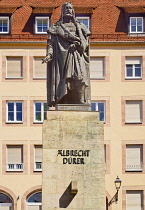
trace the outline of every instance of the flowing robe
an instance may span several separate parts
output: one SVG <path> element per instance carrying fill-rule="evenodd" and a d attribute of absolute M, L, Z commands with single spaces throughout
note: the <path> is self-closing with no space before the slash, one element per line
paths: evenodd
<path fill-rule="evenodd" d="M 83 23 L 76 22 L 75 26 L 76 28 L 76 34 L 74 35 L 69 31 L 61 21 L 59 21 L 52 25 L 49 29 L 48 33 L 50 37 L 50 41 L 48 41 L 48 49 L 47 54 L 49 54 L 49 48 L 51 45 L 52 53 L 52 61 L 48 63 L 47 68 L 47 91 L 48 105 L 51 106 L 61 102 L 61 101 L 65 95 L 67 97 L 68 92 L 73 90 L 77 92 L 81 86 L 84 86 L 84 99 L 85 103 L 90 103 L 90 85 L 89 62 L 89 41 L 88 37 L 90 34 L 90 32 Z M 77 36 L 80 40 L 74 48 L 72 48 L 72 44 L 76 41 Z M 74 100 L 74 103 L 79 103 L 76 101 Z"/>

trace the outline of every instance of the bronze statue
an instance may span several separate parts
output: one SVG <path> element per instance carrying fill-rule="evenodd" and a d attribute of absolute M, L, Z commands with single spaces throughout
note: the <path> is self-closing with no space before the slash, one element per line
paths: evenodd
<path fill-rule="evenodd" d="M 85 25 L 77 21 L 75 17 L 73 6 L 71 2 L 65 2 L 62 7 L 62 13 L 59 21 L 54 24 L 49 28 L 48 32 L 49 36 L 47 48 L 47 52 L 46 56 L 41 63 L 47 63 L 47 90 L 48 106 L 54 106 L 57 104 L 90 104 L 90 85 L 89 62 L 89 38 L 90 32 Z"/>

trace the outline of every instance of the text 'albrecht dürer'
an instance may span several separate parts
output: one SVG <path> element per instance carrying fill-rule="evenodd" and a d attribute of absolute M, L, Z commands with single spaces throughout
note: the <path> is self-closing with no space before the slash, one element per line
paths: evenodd
<path fill-rule="evenodd" d="M 90 150 L 58 150 L 58 152 L 57 156 L 59 155 L 64 157 L 68 157 L 67 158 L 63 158 L 63 164 L 85 164 L 83 156 L 84 157 L 88 157 L 90 153 Z"/>

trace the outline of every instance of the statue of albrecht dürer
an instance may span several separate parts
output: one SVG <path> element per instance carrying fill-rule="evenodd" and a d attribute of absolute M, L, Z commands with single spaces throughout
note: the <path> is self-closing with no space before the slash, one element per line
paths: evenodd
<path fill-rule="evenodd" d="M 77 21 L 75 17 L 74 11 L 72 3 L 68 1 L 68 2 L 64 3 L 62 7 L 62 11 L 61 15 L 60 20 L 51 26 L 48 31 L 49 38 L 48 39 L 47 52 L 46 56 L 41 63 L 47 63 L 47 90 L 48 106 L 54 106 L 57 104 L 90 104 L 90 85 L 89 62 L 89 38 L 90 32 L 85 25 Z"/>

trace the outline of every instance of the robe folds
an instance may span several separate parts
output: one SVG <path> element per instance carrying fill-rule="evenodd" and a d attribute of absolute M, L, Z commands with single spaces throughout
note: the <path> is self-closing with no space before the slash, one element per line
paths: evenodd
<path fill-rule="evenodd" d="M 52 52 L 52 61 L 47 64 L 47 94 L 48 106 L 53 106 L 57 104 L 61 101 L 63 97 L 67 95 L 69 90 L 78 90 L 80 85 L 84 85 L 84 95 L 85 103 L 89 104 L 90 100 L 90 84 L 89 61 L 89 38 L 90 32 L 85 25 L 76 21 L 76 35 L 74 36 L 65 26 L 62 21 L 58 21 L 49 28 L 48 33 L 50 38 L 48 41 L 48 54 L 49 52 L 49 45 L 51 45 Z M 81 41 L 76 41 L 76 36 L 79 40 Z"/>

